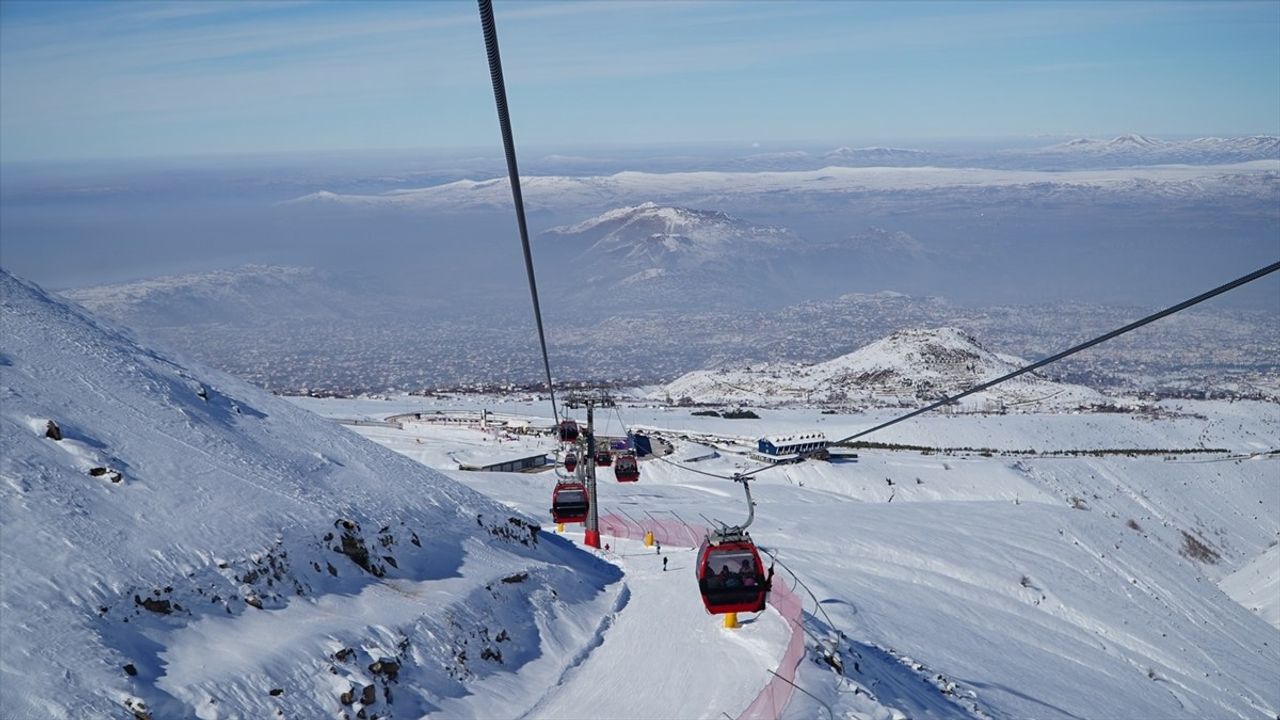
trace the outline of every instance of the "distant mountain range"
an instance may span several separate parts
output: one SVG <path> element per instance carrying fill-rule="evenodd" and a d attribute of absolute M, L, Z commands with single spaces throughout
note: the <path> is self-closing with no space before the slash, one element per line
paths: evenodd
<path fill-rule="evenodd" d="M 660 388 L 658 395 L 675 399 L 687 398 L 697 403 L 722 404 L 776 404 L 787 401 L 865 406 L 912 406 L 958 393 L 1026 365 L 1022 359 L 986 350 L 975 338 L 955 328 L 903 329 L 849 354 L 812 365 L 782 363 L 693 371 Z M 994 410 L 1012 409 L 1022 405 L 1037 409 L 1078 407 L 1104 402 L 1105 396 L 1090 388 L 1048 380 L 1029 373 L 960 401 L 963 406 Z"/>
<path fill-rule="evenodd" d="M 1280 186 L 1280 157 L 1257 157 L 1237 151 L 1221 164 L 1185 164 L 1188 150 L 1143 150 L 1134 142 L 1125 141 L 1108 152 L 1080 149 L 1095 147 L 1092 140 L 1083 145 L 1026 153 L 989 156 L 988 166 L 856 166 L 825 160 L 818 169 L 762 171 L 715 171 L 656 173 L 627 171 L 609 175 L 527 176 L 521 182 L 525 204 L 530 213 L 548 215 L 562 222 L 567 213 L 598 212 L 645 202 L 688 207 L 713 207 L 744 214 L 765 206 L 774 211 L 826 212 L 853 207 L 875 212 L 891 206 L 898 212 L 949 203 L 1022 205 L 1039 202 L 1119 202 L 1130 204 L 1185 197 L 1190 189 L 1196 198 L 1210 201 L 1222 196 L 1245 196 L 1270 202 Z M 320 191 L 287 202 L 287 208 L 323 207 L 367 211 L 412 211 L 433 213 L 510 211 L 510 185 L 504 177 L 480 181 L 464 180 L 429 187 L 404 189 L 373 195 L 354 195 Z M 1206 159 L 1214 150 L 1206 149 L 1197 156 Z M 1024 169 L 1029 162 L 1048 169 Z"/>
<path fill-rule="evenodd" d="M 1204 165 L 1248 162 L 1280 158 L 1280 137 L 1265 135 L 1227 138 L 1207 137 L 1181 141 L 1167 141 L 1136 134 L 1129 134 L 1109 139 L 1080 138 L 1034 150 L 1030 155 L 1035 159 L 1069 161 L 1072 167 L 1101 166 L 1179 164 Z"/>

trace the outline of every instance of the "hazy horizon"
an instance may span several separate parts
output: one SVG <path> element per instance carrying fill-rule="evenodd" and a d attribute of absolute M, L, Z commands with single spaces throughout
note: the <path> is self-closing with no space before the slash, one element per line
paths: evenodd
<path fill-rule="evenodd" d="M 692 142 L 705 137 L 747 146 L 809 138 L 893 138 L 1053 136 L 1111 136 L 1138 131 L 1160 136 L 1274 134 L 1280 127 L 1280 6 L 1274 3 L 1007 3 L 499 2 L 495 7 L 517 140 L 521 148 Z M 498 136 L 474 3 L 298 3 L 38 2 L 9 0 L 0 7 L 0 161 L 189 156 L 207 153 L 327 152 L 335 149 L 493 147 Z"/>

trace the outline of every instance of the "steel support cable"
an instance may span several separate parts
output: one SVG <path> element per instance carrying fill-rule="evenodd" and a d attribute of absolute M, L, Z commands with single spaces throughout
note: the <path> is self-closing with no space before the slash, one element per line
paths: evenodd
<path fill-rule="evenodd" d="M 505 85 L 491 0 L 478 0 L 479 9 L 496 107 L 499 120 L 519 232 L 547 383 L 555 422 L 560 423 L 557 409 L 531 252 L 513 137 L 508 109 Z"/>
<path fill-rule="evenodd" d="M 728 476 L 701 470 L 684 464 L 669 460 L 661 456 L 655 456 L 655 459 L 670 465 L 692 472 L 707 476 L 725 480 L 735 480 L 734 476 Z"/>
<path fill-rule="evenodd" d="M 832 446 L 842 444 L 912 418 L 1042 367 L 1124 334 L 1167 316 L 1181 311 L 1243 285 L 1280 270 L 1280 262 L 1276 262 L 1218 287 L 1080 344 L 990 381 L 981 384 L 956 395 L 944 398 L 919 409 L 833 442 Z M 777 465 L 771 465 L 741 474 L 747 477 Z"/>

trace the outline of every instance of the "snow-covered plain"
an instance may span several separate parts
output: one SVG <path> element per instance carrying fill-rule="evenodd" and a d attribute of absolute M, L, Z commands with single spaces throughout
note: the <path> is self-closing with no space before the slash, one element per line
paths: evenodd
<path fill-rule="evenodd" d="M 813 590 L 804 617 L 814 633 L 843 632 L 844 678 L 815 662 L 802 662 L 797 683 L 820 700 L 798 693 L 783 715 L 795 718 L 825 716 L 828 704 L 839 717 L 1217 717 L 1272 718 L 1280 707 L 1280 630 L 1252 606 L 1270 602 L 1276 591 L 1264 582 L 1249 582 L 1250 599 L 1237 602 L 1218 586 L 1266 565 L 1280 535 L 1280 471 L 1276 457 L 1251 454 L 1275 449 L 1280 407 L 1265 403 L 1184 402 L 1177 415 L 1153 418 L 1114 414 L 964 415 L 924 418 L 889 429 L 875 440 L 940 447 L 992 447 L 1012 450 L 1224 447 L 1228 452 L 1190 456 L 1016 457 L 867 450 L 855 461 L 790 465 L 761 473 L 752 488 L 759 505 L 752 535 Z M 888 418 L 889 410 L 859 415 L 823 415 L 801 408 L 762 411 L 759 421 L 690 416 L 688 409 L 622 407 L 627 425 L 657 428 L 683 452 L 682 433 L 725 440 L 720 456 L 688 466 L 724 475 L 759 464 L 732 451 L 731 440 L 823 427 L 831 437 Z M 641 483 L 618 485 L 603 471 L 602 510 L 703 524 L 700 515 L 735 522 L 746 513 L 736 485 L 657 460 L 642 462 Z M 548 411 L 545 401 L 464 397 L 294 401 L 331 417 L 376 416 L 416 408 L 430 411 L 481 408 L 539 417 Z M 448 473 L 527 514 L 545 516 L 552 474 Z M 425 464 L 448 467 L 449 444 L 433 426 L 361 427 L 355 430 Z M 669 552 L 685 583 L 666 602 L 698 606 L 685 552 Z M 696 673 L 678 634 L 672 633 L 670 662 Z M 628 636 L 606 633 L 601 647 L 628 647 Z M 618 429 L 619 418 L 606 412 L 597 422 Z M 589 693 L 568 679 L 561 693 Z M 473 429 L 473 441 L 498 442 Z"/>

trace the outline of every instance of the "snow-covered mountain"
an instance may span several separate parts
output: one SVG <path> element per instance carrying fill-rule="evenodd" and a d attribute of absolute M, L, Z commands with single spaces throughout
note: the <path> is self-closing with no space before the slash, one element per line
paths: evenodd
<path fill-rule="evenodd" d="M 646 307 L 676 302 L 686 304 L 755 304 L 763 293 L 774 298 L 794 295 L 793 277 L 788 268 L 796 256 L 815 251 L 788 228 L 754 224 L 719 211 L 666 206 L 648 202 L 614 209 L 574 224 L 552 228 L 538 236 L 539 247 L 558 267 L 573 268 L 559 279 L 574 292 L 594 298 L 607 291 L 607 302 Z"/>
<path fill-rule="evenodd" d="M 716 404 L 735 403 L 774 404 L 782 400 L 864 404 L 914 405 L 952 395 L 1026 365 L 1020 358 L 995 353 L 983 347 L 976 339 L 954 328 L 904 329 L 844 356 L 810 366 L 783 363 L 689 372 L 660 389 L 658 395 Z M 1102 402 L 1104 395 L 1083 386 L 1055 382 L 1030 373 L 960 401 L 966 408 L 1001 409 L 1023 405 L 1037 409 L 1079 406 Z"/>
<path fill-rule="evenodd" d="M 538 533 L 538 525 L 456 482 L 227 375 L 182 367 L 95 321 L 88 313 L 0 271 L 0 559 L 3 569 L 0 662 L 1 716 L 18 719 L 113 717 L 418 717 L 433 712 L 455 717 L 507 715 L 532 707 L 573 658 L 556 650 L 566 637 L 590 637 L 619 594 L 617 570 Z"/>
<path fill-rule="evenodd" d="M 542 234 L 547 242 L 582 248 L 585 259 L 598 259 L 617 267 L 640 270 L 659 268 L 670 271 L 687 269 L 707 263 L 732 262 L 754 253 L 773 253 L 794 249 L 801 243 L 794 233 L 785 228 L 752 224 L 719 211 L 663 206 L 648 202 L 639 205 L 617 208 L 573 225 L 555 227 Z"/>
<path fill-rule="evenodd" d="M 843 146 L 822 155 L 823 160 L 840 166 L 907 166 L 931 164 L 941 159 L 939 155 L 922 150 L 876 146 L 855 148 Z"/>
<path fill-rule="evenodd" d="M 1266 135 L 1235 137 L 1205 137 L 1189 140 L 1167 141 L 1136 134 L 1129 134 L 1107 139 L 1079 138 L 1031 151 L 1030 156 L 1044 158 L 1053 157 L 1077 163 L 1088 163 L 1093 166 L 1118 164 L 1149 165 L 1181 163 L 1199 165 L 1247 162 L 1280 159 L 1280 137 Z"/>
<path fill-rule="evenodd" d="M 1166 187 L 1192 182 L 1200 196 L 1210 197 L 1219 192 L 1235 192 L 1242 185 L 1261 198 L 1270 197 L 1279 181 L 1280 158 L 1271 157 L 1238 164 L 1158 167 L 1125 167 L 1055 171 L 969 167 L 826 167 L 814 170 L 749 172 L 627 172 L 594 176 L 531 176 L 522 178 L 522 191 L 529 212 L 577 212 L 626 206 L 646 201 L 688 207 L 752 207 L 767 198 L 773 209 L 818 203 L 849 203 L 870 193 L 899 199 L 917 195 L 938 203 L 937 193 L 954 193 L 967 197 L 976 191 L 989 200 L 996 194 L 1043 196 L 1046 188 L 1102 196 L 1163 197 Z M 504 177 L 481 181 L 465 180 L 429 187 L 404 189 L 376 195 L 358 195 L 317 192 L 290 201 L 293 207 L 336 206 L 357 209 L 397 209 L 423 211 L 509 210 L 511 201 L 509 183 Z M 1254 181 L 1259 177 L 1270 180 L 1259 188 Z"/>

